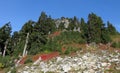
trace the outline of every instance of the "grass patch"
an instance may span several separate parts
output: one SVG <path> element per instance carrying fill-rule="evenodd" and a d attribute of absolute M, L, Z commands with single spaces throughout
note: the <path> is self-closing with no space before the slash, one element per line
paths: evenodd
<path fill-rule="evenodd" d="M 34 62 L 33 61 L 31 56 L 28 56 L 25 62 L 24 61 L 25 64 L 30 63 Z"/>
<path fill-rule="evenodd" d="M 120 34 L 116 34 L 118 35 L 111 35 L 111 38 L 113 42 L 120 41 Z"/>
<path fill-rule="evenodd" d="M 120 48 L 120 41 L 118 42 L 113 42 L 111 46 L 112 47 L 116 48 Z"/>

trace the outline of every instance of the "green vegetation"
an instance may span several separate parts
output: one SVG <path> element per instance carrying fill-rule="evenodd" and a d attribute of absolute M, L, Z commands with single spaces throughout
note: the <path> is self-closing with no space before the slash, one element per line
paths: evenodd
<path fill-rule="evenodd" d="M 111 46 L 115 48 L 120 48 L 120 42 L 113 42 Z"/>
<path fill-rule="evenodd" d="M 1 62 L 0 64 L 0 68 L 4 68 L 4 66 Z"/>
<path fill-rule="evenodd" d="M 116 34 L 118 35 L 111 35 L 111 38 L 113 42 L 120 41 L 120 34 Z"/>
<path fill-rule="evenodd" d="M 77 51 L 79 49 L 77 48 L 71 47 L 67 47 L 64 53 L 64 54 L 68 55 Z"/>
<path fill-rule="evenodd" d="M 5 68 L 9 67 L 14 66 L 14 64 L 10 56 L 6 56 L 4 57 L 0 56 L 0 68 Z"/>
<path fill-rule="evenodd" d="M 63 45 L 64 44 L 77 43 L 81 43 L 79 44 L 86 43 L 85 39 L 82 37 L 80 32 L 67 31 L 63 32 L 62 31 L 61 35 L 58 36 L 53 39 L 59 42 L 59 44 Z"/>
<path fill-rule="evenodd" d="M 15 68 L 11 70 L 11 73 L 17 73 L 17 72 L 16 68 Z"/>
<path fill-rule="evenodd" d="M 31 57 L 29 56 L 28 56 L 25 62 L 25 64 L 30 63 L 34 62 L 33 61 Z"/>
<path fill-rule="evenodd" d="M 111 35 L 112 43 L 111 47 L 118 48 L 120 48 L 120 34 L 115 34 L 117 35 Z"/>
<path fill-rule="evenodd" d="M 73 18 L 69 18 L 61 17 L 61 19 L 53 19 L 44 12 L 42 12 L 37 22 L 30 20 L 24 24 L 20 31 L 16 31 L 11 34 L 11 30 L 12 28 L 10 22 L 5 24 L 3 27 L 0 27 L 0 68 L 4 68 L 10 66 L 11 66 L 13 59 L 10 59 L 10 57 L 18 58 L 19 55 L 24 56 L 26 53 L 26 51 L 28 55 L 34 55 L 41 52 L 45 52 L 48 53 L 53 51 L 57 51 L 61 52 L 61 49 L 64 45 L 69 44 L 75 43 L 78 44 L 83 44 L 95 42 L 96 43 L 101 43 L 105 44 L 109 43 L 113 41 L 114 37 L 111 38 L 111 35 L 117 35 L 119 34 L 116 30 L 114 26 L 109 22 L 108 21 L 105 25 L 102 19 L 102 18 L 93 13 L 90 13 L 88 16 L 88 20 L 86 23 L 82 17 L 80 20 L 75 16 Z M 65 54 L 69 54 L 71 51 L 75 50 L 77 50 L 72 47 L 70 48 L 69 46 L 65 52 Z M 120 42 L 113 42 L 112 47 L 119 48 L 120 48 Z M 54 32 L 60 32 L 60 34 L 54 34 Z M 31 62 L 31 61 L 29 58 L 26 63 Z M 52 38 L 48 36 L 52 35 Z M 58 21 L 58 23 L 55 22 Z M 105 26 L 106 24 L 107 26 L 107 27 Z"/>
<path fill-rule="evenodd" d="M 61 45 L 56 41 L 58 40 L 50 40 L 45 44 L 47 45 L 42 46 L 44 52 L 46 52 L 57 51 L 61 52 Z"/>

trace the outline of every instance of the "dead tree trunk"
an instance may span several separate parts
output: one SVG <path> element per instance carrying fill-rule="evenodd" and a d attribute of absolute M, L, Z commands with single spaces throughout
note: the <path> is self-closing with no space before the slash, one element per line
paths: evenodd
<path fill-rule="evenodd" d="M 26 41 L 23 52 L 23 58 L 26 54 L 26 50 L 28 42 L 29 37 L 29 33 L 27 33 Z"/>
<path fill-rule="evenodd" d="M 6 40 L 4 49 L 3 53 L 3 57 L 5 57 L 7 47 L 8 41 L 9 40 Z"/>

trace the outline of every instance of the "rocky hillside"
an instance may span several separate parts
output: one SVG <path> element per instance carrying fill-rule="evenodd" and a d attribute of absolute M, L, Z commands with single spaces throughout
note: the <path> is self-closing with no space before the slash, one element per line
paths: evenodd
<path fill-rule="evenodd" d="M 120 71 L 120 51 L 118 50 L 107 50 L 109 49 L 105 50 L 106 49 L 102 50 L 101 49 L 93 50 L 89 50 L 90 47 L 92 47 L 92 46 L 88 46 L 88 49 L 84 50 L 85 49 L 81 50 L 78 50 L 75 54 L 67 55 L 60 55 L 49 60 L 45 61 L 44 62 L 40 56 L 39 59 L 33 63 L 26 64 L 18 67 L 16 68 L 17 72 L 18 73 L 119 73 Z M 12 69 L 7 73 L 11 73 Z"/>
<path fill-rule="evenodd" d="M 71 18 L 63 17 L 56 19 L 51 18 L 51 16 L 49 16 L 44 12 L 43 11 L 38 19 L 38 21 L 34 21 L 30 20 L 24 24 L 20 31 L 14 32 L 11 36 L 11 28 L 10 23 L 5 24 L 4 26 L 0 28 L 0 70 L 6 69 L 6 68 L 11 70 L 8 70 L 8 73 L 40 73 L 42 72 L 47 73 L 51 72 L 52 73 L 71 73 L 81 72 L 84 73 L 97 73 L 110 72 L 108 71 L 115 73 L 119 72 L 120 63 L 119 58 L 120 60 L 120 52 L 119 54 L 120 46 L 120 42 L 119 37 L 120 39 L 120 34 L 110 22 L 107 22 L 107 24 L 103 24 L 106 22 L 103 22 L 102 18 L 91 12 L 88 16 L 88 20 L 86 21 L 85 22 L 83 18 L 80 19 L 75 16 Z"/>

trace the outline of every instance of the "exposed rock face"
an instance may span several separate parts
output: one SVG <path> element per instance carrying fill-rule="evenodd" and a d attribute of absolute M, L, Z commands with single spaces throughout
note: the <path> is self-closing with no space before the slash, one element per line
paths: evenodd
<path fill-rule="evenodd" d="M 45 62 L 46 61 L 43 61 L 39 60 L 32 65 L 30 66 L 26 66 L 18 70 L 18 73 L 39 73 L 43 72 L 45 73 L 49 72 L 56 73 L 104 73 L 105 71 L 110 69 L 111 67 L 112 65 L 113 67 L 113 63 L 115 64 L 114 69 L 119 70 L 120 70 L 120 53 L 116 52 L 114 53 L 110 53 L 107 51 L 102 52 L 101 50 L 101 54 L 93 53 L 87 52 L 89 53 L 80 54 L 80 52 L 77 52 L 77 55 L 73 57 L 68 56 L 62 57 L 60 57 L 60 56 L 53 59 Z"/>
<path fill-rule="evenodd" d="M 71 21 L 69 19 L 65 18 L 61 19 L 57 19 L 55 20 L 56 28 L 59 28 L 61 24 L 62 25 L 63 25 L 65 29 L 63 30 L 66 30 L 69 26 Z M 82 32 L 80 30 L 79 23 L 76 22 L 76 24 L 74 24 L 78 26 L 77 28 L 75 25 L 74 29 L 69 31 L 80 32 Z"/>
<path fill-rule="evenodd" d="M 69 24 L 70 23 L 68 19 L 57 19 L 55 23 L 57 28 L 59 28 L 59 26 L 62 22 L 64 26 L 66 28 L 68 28 Z"/>

